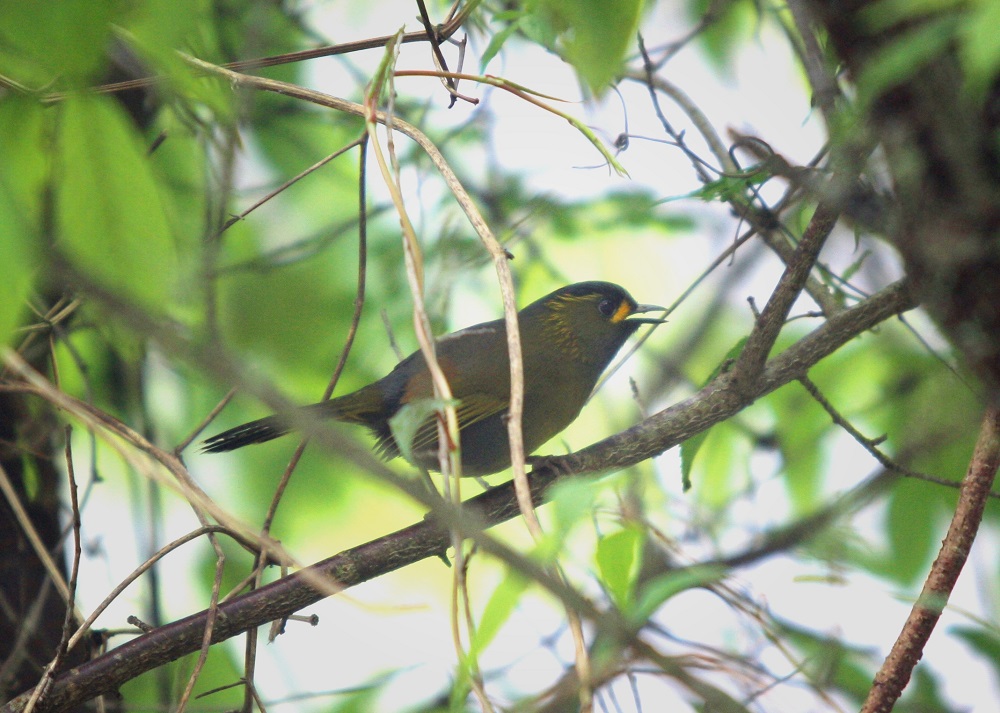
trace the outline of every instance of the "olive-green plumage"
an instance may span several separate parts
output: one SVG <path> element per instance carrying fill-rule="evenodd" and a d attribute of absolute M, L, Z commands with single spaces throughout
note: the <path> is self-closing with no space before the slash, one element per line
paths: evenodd
<path fill-rule="evenodd" d="M 567 427 L 576 418 L 608 363 L 642 323 L 660 323 L 661 319 L 628 317 L 663 308 L 638 304 L 622 287 L 606 282 L 584 282 L 564 287 L 530 304 L 518 313 L 524 373 L 524 402 L 522 425 L 525 454 L 531 453 Z M 509 468 L 510 462 L 506 416 L 510 400 L 510 376 L 505 323 L 503 319 L 476 325 L 437 339 L 435 353 L 458 405 L 463 475 L 487 475 Z M 313 416 L 366 425 L 378 438 L 377 449 L 386 459 L 400 455 L 388 422 L 406 403 L 433 397 L 433 388 L 424 357 L 419 350 L 402 361 L 386 376 L 358 391 L 303 408 Z M 273 439 L 292 430 L 287 419 L 277 415 L 244 424 L 205 440 L 203 451 L 222 452 Z M 413 451 L 419 464 L 429 469 L 438 468 L 437 429 L 433 418 L 427 419 L 414 438 Z"/>

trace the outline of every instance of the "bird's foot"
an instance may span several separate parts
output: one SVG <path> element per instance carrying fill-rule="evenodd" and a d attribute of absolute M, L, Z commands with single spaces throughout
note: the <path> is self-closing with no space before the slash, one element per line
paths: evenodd
<path fill-rule="evenodd" d="M 532 466 L 532 470 L 549 469 L 553 471 L 559 476 L 566 476 L 571 475 L 575 472 L 564 456 L 548 455 L 546 456 L 530 456 L 526 459 L 526 463 Z"/>

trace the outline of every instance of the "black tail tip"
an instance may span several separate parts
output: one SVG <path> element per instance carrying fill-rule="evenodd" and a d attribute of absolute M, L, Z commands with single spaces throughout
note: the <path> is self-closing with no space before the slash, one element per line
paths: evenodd
<path fill-rule="evenodd" d="M 241 425 L 211 437 L 202 442 L 200 452 L 205 453 L 220 453 L 234 450 L 257 443 L 262 443 L 284 435 L 288 432 L 288 427 L 278 419 L 273 416 L 262 420 Z"/>

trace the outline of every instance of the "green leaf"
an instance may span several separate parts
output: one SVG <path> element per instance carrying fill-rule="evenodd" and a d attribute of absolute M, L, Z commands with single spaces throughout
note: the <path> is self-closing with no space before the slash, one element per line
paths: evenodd
<path fill-rule="evenodd" d="M 717 581 L 725 575 L 725 568 L 717 565 L 698 565 L 662 575 L 652 580 L 643 586 L 635 612 L 638 621 L 644 621 L 653 615 L 661 605 L 675 595 L 687 590 Z"/>
<path fill-rule="evenodd" d="M 707 429 L 687 439 L 681 444 L 680 449 L 682 472 L 682 488 L 685 493 L 690 490 L 692 486 L 691 474 L 695 458 L 698 452 L 704 444 L 708 436 L 711 429 Z"/>
<path fill-rule="evenodd" d="M 23 229 L 22 218 L 9 192 L 0 188 L 0 345 L 14 346 L 12 339 L 15 329 L 19 326 L 24 312 L 38 262 L 35 235 L 32 231 Z"/>
<path fill-rule="evenodd" d="M 515 609 L 530 581 L 522 576 L 510 571 L 506 576 L 492 593 L 480 619 L 468 653 L 468 658 L 473 661 L 491 643 L 507 621 Z"/>
<path fill-rule="evenodd" d="M 402 406 L 394 416 L 389 419 L 390 429 L 402 456 L 413 465 L 417 463 L 413 452 L 413 442 L 418 432 L 428 419 L 432 417 L 435 413 L 444 409 L 451 405 L 457 406 L 458 402 L 454 400 L 450 401 L 439 399 L 418 399 Z"/>
<path fill-rule="evenodd" d="M 607 487 L 610 480 L 602 482 L 587 478 L 568 478 L 555 483 L 549 497 L 548 514 L 550 518 L 541 538 L 536 541 L 530 553 L 535 561 L 546 563 L 554 562 L 565 553 L 567 540 L 576 527 L 582 523 L 592 523 L 595 510 L 595 505 L 603 489 Z"/>
<path fill-rule="evenodd" d="M 712 429 L 707 429 L 684 441 L 680 448 L 682 471 L 682 487 L 685 492 L 689 491 L 692 485 L 690 476 L 696 455 L 703 445 Z M 713 380 L 739 356 L 746 343 L 746 337 L 743 337 L 728 351 L 724 359 L 720 362 L 701 386 L 703 387 Z"/>
<path fill-rule="evenodd" d="M 626 527 L 621 530 L 603 537 L 598 543 L 596 553 L 596 561 L 602 582 L 611 597 L 622 611 L 632 610 L 632 598 L 646 534 L 644 530 L 638 527 Z"/>
<path fill-rule="evenodd" d="M 92 82 L 104 71 L 112 16 L 112 3 L 107 0 L 59 0 L 59 2 L 5 2 L 0 17 L 0 74 L 5 74 L 35 90 L 58 81 L 60 86 L 81 86 Z"/>
<path fill-rule="evenodd" d="M 840 277 L 838 284 L 842 284 L 850 281 L 853 277 L 860 269 L 865 261 L 868 259 L 872 252 L 871 250 L 865 249 L 862 253 L 854 262 L 845 269 Z"/>
<path fill-rule="evenodd" d="M 543 6 L 566 28 L 563 34 L 566 55 L 579 75 L 594 94 L 601 95 L 619 74 L 626 52 L 634 40 L 644 4 L 642 0 L 618 0 L 612 3 L 605 0 L 543 0 Z"/>
<path fill-rule="evenodd" d="M 891 553 L 888 557 L 883 558 L 884 574 L 904 583 L 913 583 L 923 574 L 932 556 L 937 537 L 931 525 L 938 510 L 937 501 L 928 495 L 926 482 L 902 481 L 894 487 L 888 505 L 888 535 Z"/>
<path fill-rule="evenodd" d="M 76 267 L 106 286 L 140 302 L 150 308 L 160 310 L 169 297 L 177 270 L 177 261 L 170 228 L 157 183 L 138 136 L 120 108 L 106 97 L 70 96 L 61 106 L 58 123 L 58 155 L 57 219 L 60 248 Z"/>
<path fill-rule="evenodd" d="M 211 31 L 213 27 L 210 9 L 203 0 L 146 0 L 129 7 L 130 13 L 123 24 L 127 32 L 127 39 L 134 50 L 158 77 L 158 90 L 167 94 L 171 91 L 188 101 L 202 104 L 210 109 L 216 121 L 230 126 L 235 118 L 232 89 L 225 80 L 195 72 L 177 51 L 185 51 L 200 57 L 213 53 L 217 41 Z"/>
<path fill-rule="evenodd" d="M 756 3 L 735 0 L 723 3 L 718 3 L 711 0 L 695 0 L 690 6 L 690 17 L 698 23 L 707 16 L 712 18 L 697 36 L 697 40 L 712 65 L 721 72 L 732 72 L 732 59 L 736 53 L 751 37 L 759 21 L 759 16 Z"/>
<path fill-rule="evenodd" d="M 769 401 L 776 415 L 786 414 L 783 418 L 777 418 L 775 424 L 775 437 L 784 464 L 780 472 L 796 514 L 805 514 L 817 507 L 821 498 L 825 458 L 824 446 L 826 437 L 834 426 L 827 412 L 803 389 L 794 383 L 769 396 Z M 788 418 L 787 414 L 794 414 L 794 418 Z"/>
<path fill-rule="evenodd" d="M 0 156 L 5 157 L 0 163 L 0 344 L 10 344 L 14 331 L 20 324 L 39 258 L 40 214 L 40 202 L 46 177 L 46 167 L 44 158 L 45 126 L 42 108 L 33 101 L 14 95 L 9 95 L 0 102 L 0 125 L 5 128 L 0 134 Z"/>
<path fill-rule="evenodd" d="M 486 48 L 483 52 L 480 62 L 480 73 L 485 73 L 485 70 L 489 63 L 499 52 L 505 43 L 513 34 L 519 30 L 519 22 L 515 21 L 510 23 L 492 36 Z"/>
<path fill-rule="evenodd" d="M 858 80 L 860 106 L 870 106 L 873 100 L 896 85 L 905 81 L 946 50 L 954 40 L 957 19 L 952 16 L 945 16 L 938 19 L 930 20 L 902 34 L 879 51 L 866 66 Z"/>
<path fill-rule="evenodd" d="M 0 99 L 0 147 L 0 187 L 19 212 L 16 223 L 29 230 L 36 230 L 40 227 L 41 199 L 49 171 L 49 161 L 46 153 L 49 147 L 48 129 L 45 109 L 33 99 L 10 93 Z M 9 224 L 3 227 L 12 228 Z"/>
<path fill-rule="evenodd" d="M 949 632 L 961 639 L 982 656 L 980 660 L 992 666 L 995 681 L 1000 685 L 1000 635 L 997 631 L 984 628 L 963 626 L 949 627 Z"/>
<path fill-rule="evenodd" d="M 1000 42 L 997 42 L 996 29 L 1000 24 L 1000 4 L 994 0 L 979 0 L 971 4 L 970 11 L 963 18 L 959 27 L 960 40 L 959 49 L 959 56 L 965 71 L 970 90 L 976 95 L 982 95 L 988 91 L 994 79 L 1000 71 Z"/>

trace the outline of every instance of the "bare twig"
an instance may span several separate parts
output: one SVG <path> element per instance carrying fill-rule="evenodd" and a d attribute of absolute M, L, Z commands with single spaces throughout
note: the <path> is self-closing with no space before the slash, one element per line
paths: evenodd
<path fill-rule="evenodd" d="M 76 611 L 76 603 L 75 599 L 82 549 L 80 535 L 81 520 L 79 506 L 78 491 L 72 454 L 71 429 L 68 425 L 65 429 L 65 453 L 71 508 L 73 542 L 74 548 L 68 589 L 70 598 L 66 608 L 61 637 L 54 656 L 50 663 L 46 666 L 39 682 L 36 686 L 25 709 L 25 713 L 31 713 L 42 700 L 67 651 Z"/>

